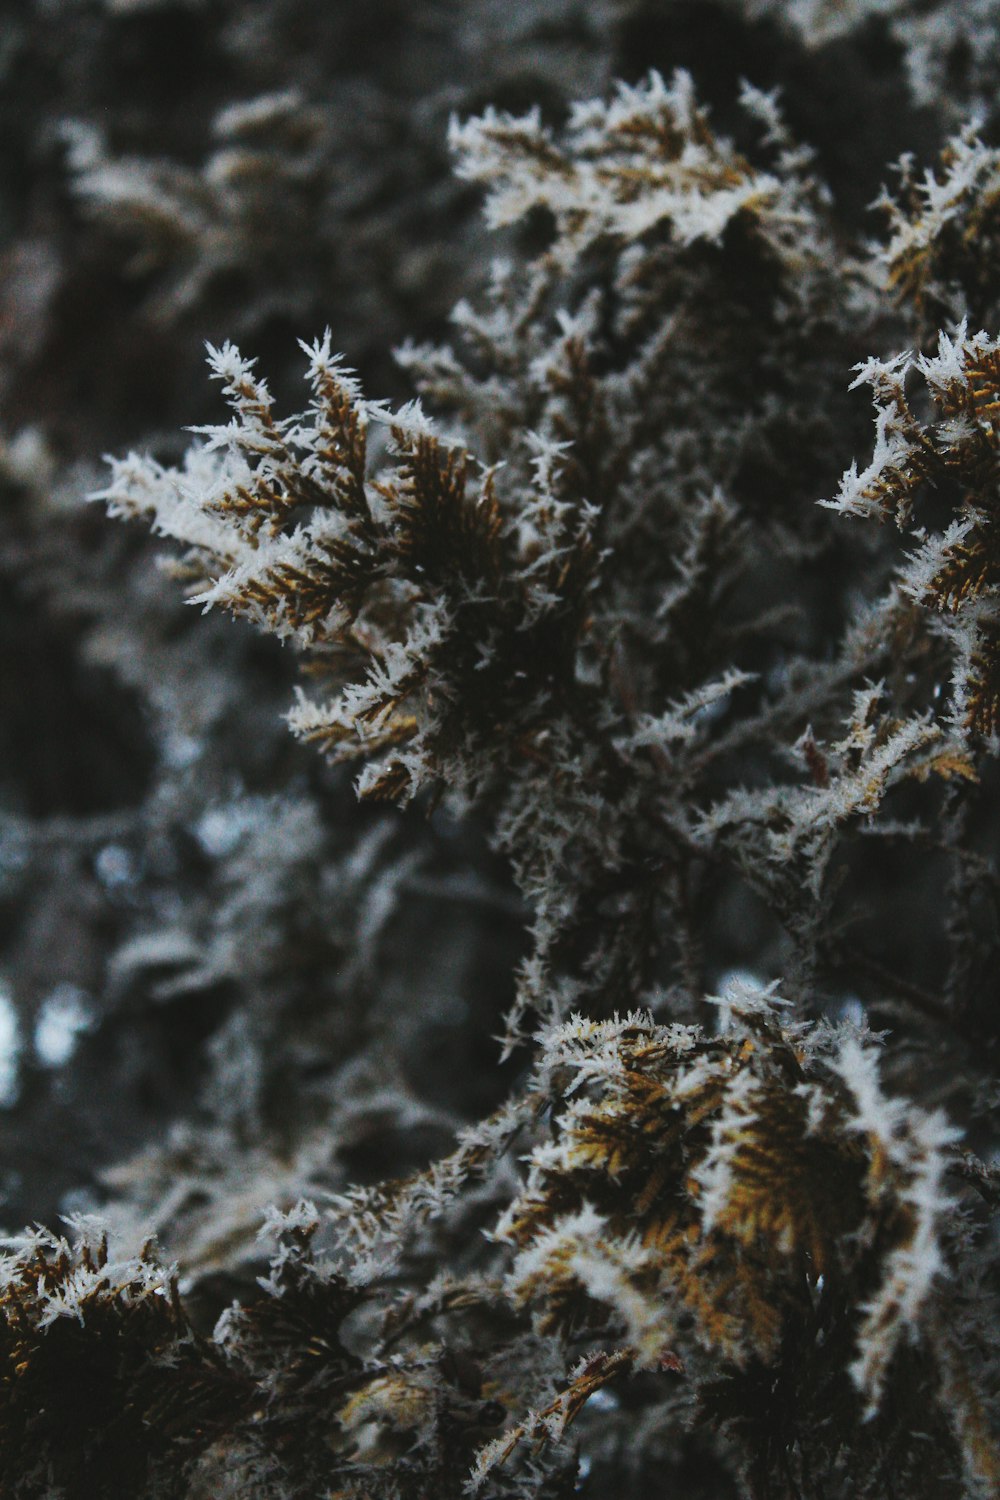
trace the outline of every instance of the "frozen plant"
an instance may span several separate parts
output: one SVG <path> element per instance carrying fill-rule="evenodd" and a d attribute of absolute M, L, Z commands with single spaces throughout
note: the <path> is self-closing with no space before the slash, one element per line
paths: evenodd
<path fill-rule="evenodd" d="M 989 284 L 996 265 L 991 234 L 944 251 L 952 221 L 988 218 L 992 160 L 968 133 L 950 144 L 941 173 L 891 203 L 888 247 L 852 245 L 808 149 L 794 139 L 775 96 L 743 86 L 739 143 L 718 132 L 681 71 L 572 106 L 565 124 L 492 110 L 451 130 L 460 176 L 487 185 L 487 223 L 508 236 L 482 299 L 455 308 L 453 343 L 401 351 L 422 400 L 395 409 L 366 395 L 327 335 L 306 346 L 306 408 L 284 417 L 254 363 L 229 343 L 209 352 L 231 419 L 203 429 L 180 465 L 135 455 L 115 461 L 101 499 L 174 543 L 171 567 L 193 603 L 244 618 L 294 647 L 308 672 L 288 723 L 334 762 L 355 765 L 360 798 L 481 823 L 520 889 L 529 929 L 501 1045 L 517 1066 L 506 1097 L 425 1166 L 270 1213 L 271 1271 L 205 1331 L 150 1247 L 118 1267 L 90 1223 L 12 1243 L 2 1268 L 8 1381 L 0 1405 L 5 1487 L 13 1494 L 112 1495 L 118 1431 L 139 1493 L 315 1497 L 642 1495 L 666 1488 L 770 1500 L 990 1496 L 1000 1483 L 996 1403 L 996 1022 L 992 983 L 1000 942 L 1000 885 L 993 856 L 998 705 L 995 483 L 999 407 L 996 337 L 951 326 L 930 353 L 926 319 Z M 66 1442 L 66 1362 L 52 1359 L 51 1329 L 70 1330 L 75 1370 L 99 1347 L 101 1421 Z M 271 912 L 319 854 L 304 809 L 285 808 L 297 851 L 252 908 Z M 824 505 L 865 429 L 847 386 L 852 365 L 876 391 L 876 452 Z M 205 962 L 232 974 L 247 921 L 234 895 Z M 858 519 L 892 520 L 911 535 L 910 555 Z M 402 876 L 382 909 L 389 924 L 406 903 Z M 222 1191 L 218 1210 L 245 1237 L 245 1223 Z M 281 955 L 264 944 L 261 982 Z M 923 351 L 871 357 L 872 344 Z"/>

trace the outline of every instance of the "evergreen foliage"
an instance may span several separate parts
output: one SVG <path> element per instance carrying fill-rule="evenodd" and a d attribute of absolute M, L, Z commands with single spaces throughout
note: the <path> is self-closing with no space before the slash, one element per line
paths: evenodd
<path fill-rule="evenodd" d="M 1000 942 L 995 785 L 1000 733 L 998 151 L 961 125 L 924 173 L 908 158 L 881 199 L 882 239 L 851 235 L 812 150 L 795 139 L 777 95 L 743 84 L 724 132 L 681 69 L 570 106 L 563 120 L 491 108 L 450 125 L 457 177 L 485 189 L 485 225 L 501 242 L 486 284 L 454 307 L 452 339 L 406 342 L 397 357 L 419 397 L 402 405 L 369 397 L 327 333 L 303 347 L 303 409 L 284 415 L 255 361 L 227 342 L 208 351 L 230 418 L 197 426 L 189 449 L 117 457 L 95 498 L 169 542 L 166 570 L 194 605 L 238 616 L 293 649 L 302 671 L 287 726 L 333 766 L 348 765 L 371 819 L 330 832 L 316 787 L 243 798 L 221 898 L 198 941 L 160 926 L 119 955 L 119 976 L 156 971 L 158 1000 L 245 984 L 255 999 L 220 1024 L 201 1117 L 107 1173 L 103 1215 L 10 1238 L 0 1264 L 0 1489 L 13 1497 L 237 1497 L 363 1500 L 671 1493 L 766 1500 L 961 1500 L 1000 1494 L 996 964 Z M 467 1114 L 412 1087 L 379 1052 L 430 1029 L 418 994 L 385 982 L 388 930 L 416 955 L 423 934 L 404 925 L 432 861 L 406 838 L 425 819 L 438 829 L 484 829 L 494 859 L 445 883 L 450 896 L 524 927 L 510 996 L 471 1015 L 496 1082 Z M 95 212 L 131 204 L 131 228 L 157 243 L 183 233 L 187 270 L 162 303 L 184 318 L 218 265 L 247 252 L 246 166 L 191 171 L 143 217 L 144 170 L 113 171 L 77 131 L 70 169 Z M 929 95 L 932 6 L 794 4 L 780 19 L 818 42 L 877 12 L 905 43 L 913 83 Z M 301 1076 L 338 1065 L 314 1096 L 280 1088 L 261 1059 L 302 1013 Z M 295 131 L 276 153 L 282 201 L 307 152 L 321 178 L 331 146 Z M 298 119 L 299 100 L 270 101 L 216 125 L 238 135 Z"/>

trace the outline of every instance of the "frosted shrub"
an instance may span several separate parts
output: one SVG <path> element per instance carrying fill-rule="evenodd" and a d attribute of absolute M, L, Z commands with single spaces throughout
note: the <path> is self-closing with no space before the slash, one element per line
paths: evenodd
<path fill-rule="evenodd" d="M 112 1494 L 118 1446 L 135 1456 L 137 1494 L 373 1497 L 681 1493 L 685 1463 L 721 1496 L 957 1497 L 997 1493 L 996 1353 L 984 1332 L 997 1313 L 994 1025 L 997 878 L 990 852 L 1000 696 L 996 507 L 1000 374 L 995 333 L 953 322 L 996 276 L 995 237 L 963 228 L 992 222 L 993 155 L 967 130 L 922 181 L 906 166 L 884 246 L 850 246 L 809 151 L 791 137 L 775 97 L 744 87 L 740 146 L 718 133 L 682 72 L 574 105 L 563 128 L 490 109 L 450 131 L 459 176 L 486 186 L 486 223 L 507 236 L 483 295 L 454 309 L 454 342 L 399 352 L 421 398 L 397 410 L 367 395 L 325 336 L 306 346 L 304 410 L 283 416 L 253 361 L 227 343 L 209 358 L 230 410 L 173 468 L 135 454 L 115 461 L 102 497 L 114 515 L 142 518 L 171 543 L 171 567 L 194 604 L 244 617 L 298 651 L 306 674 L 288 726 L 331 760 L 356 766 L 358 795 L 417 819 L 439 805 L 486 828 L 524 898 L 528 942 L 497 1052 L 517 1061 L 508 1098 L 420 1172 L 273 1209 L 262 1232 L 276 1244 L 269 1274 L 209 1332 L 195 1328 L 175 1273 L 158 1270 L 150 1247 L 117 1266 L 92 1224 L 13 1243 L 3 1264 L 7 1383 L 0 1405 L 5 1493 Z M 390 878 L 389 832 L 343 880 L 381 869 L 353 932 L 359 946 L 406 901 L 404 877 Z M 102 1421 L 66 1439 L 70 1360 L 99 1372 Z M 306 811 L 286 806 L 288 875 L 266 886 L 271 911 L 300 860 L 319 860 Z M 212 960 L 233 973 L 254 909 L 231 901 Z M 858 465 L 866 418 L 847 389 L 852 365 L 876 399 L 875 451 Z M 264 867 L 285 868 L 264 836 L 248 848 Z M 405 1122 L 424 1118 L 400 1091 L 387 1104 Z M 308 1178 L 305 1156 L 275 1182 Z M 344 1133 L 368 1103 L 337 1115 Z M 86 191 L 111 193 L 105 168 Z"/>

